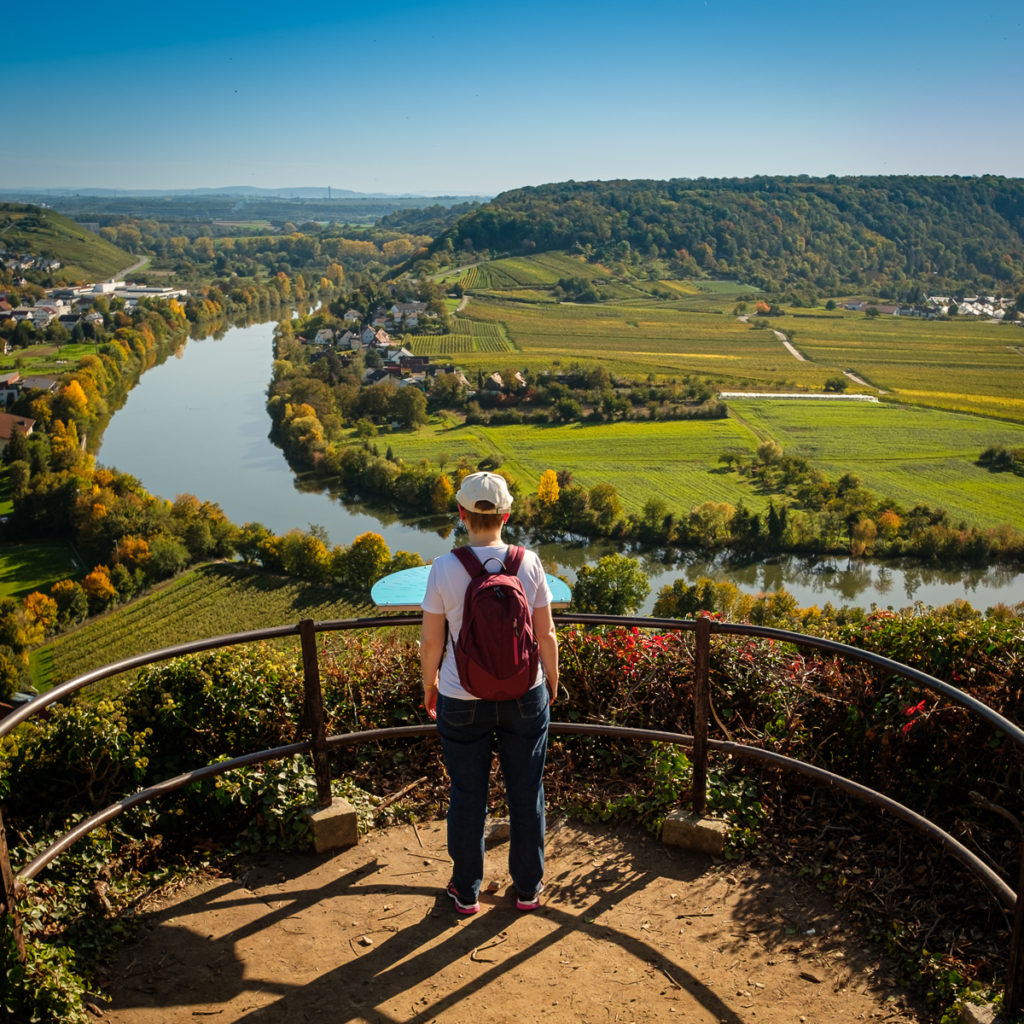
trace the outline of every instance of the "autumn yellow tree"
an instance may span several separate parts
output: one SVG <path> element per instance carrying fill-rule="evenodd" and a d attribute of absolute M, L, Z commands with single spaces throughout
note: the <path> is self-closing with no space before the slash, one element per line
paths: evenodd
<path fill-rule="evenodd" d="M 115 557 L 117 562 L 132 570 L 144 567 L 149 558 L 149 545 L 145 538 L 129 535 L 121 538 L 116 544 Z"/>
<path fill-rule="evenodd" d="M 552 469 L 545 469 L 541 475 L 537 492 L 537 499 L 544 504 L 552 504 L 558 501 L 560 490 L 557 478 L 557 473 Z"/>
<path fill-rule="evenodd" d="M 898 513 L 891 509 L 888 509 L 881 514 L 878 519 L 878 526 L 884 538 L 890 539 L 896 536 L 902 524 L 902 520 Z"/>
<path fill-rule="evenodd" d="M 78 429 L 73 419 L 66 423 L 61 420 L 55 420 L 50 433 L 52 460 L 52 468 L 56 470 L 63 470 L 75 468 L 82 462 L 85 456 L 81 450 Z"/>
<path fill-rule="evenodd" d="M 55 599 L 35 590 L 23 599 L 23 610 L 26 627 L 26 636 L 30 644 L 41 642 L 45 635 L 56 625 L 58 614 L 58 607 Z"/>
<path fill-rule="evenodd" d="M 851 529 L 851 535 L 850 552 L 853 557 L 859 557 L 870 553 L 877 537 L 877 526 L 873 519 L 863 516 Z"/>
<path fill-rule="evenodd" d="M 100 565 L 86 575 L 82 583 L 91 607 L 101 611 L 117 598 L 117 592 L 110 580 L 109 571 L 106 566 Z"/>
<path fill-rule="evenodd" d="M 324 277 L 331 283 L 339 286 L 344 282 L 345 276 L 344 268 L 336 261 L 332 261 L 326 268 L 324 272 Z"/>
<path fill-rule="evenodd" d="M 448 476 L 442 473 L 437 478 L 432 488 L 431 499 L 433 510 L 439 512 L 449 511 L 454 494 L 454 488 Z"/>

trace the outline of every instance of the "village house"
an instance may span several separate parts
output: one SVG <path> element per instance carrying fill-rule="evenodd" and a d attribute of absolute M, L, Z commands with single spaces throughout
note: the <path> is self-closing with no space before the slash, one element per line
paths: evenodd
<path fill-rule="evenodd" d="M 0 374 L 0 404 L 5 408 L 20 396 L 20 373 L 16 371 Z"/>
<path fill-rule="evenodd" d="M 369 386 L 378 383 L 391 376 L 387 368 L 367 368 L 364 372 L 362 379 L 363 384 Z"/>
<path fill-rule="evenodd" d="M 404 347 L 400 347 L 389 351 L 387 358 L 388 363 L 402 364 L 404 360 L 408 360 L 413 358 L 413 353 Z"/>
<path fill-rule="evenodd" d="M 35 423 L 33 419 L 0 412 L 0 455 L 4 452 L 15 430 L 19 429 L 26 436 L 32 435 Z"/>
<path fill-rule="evenodd" d="M 58 377 L 43 375 L 28 375 L 22 377 L 18 382 L 19 389 L 21 395 L 34 391 L 38 391 L 51 394 L 56 392 L 60 383 Z"/>

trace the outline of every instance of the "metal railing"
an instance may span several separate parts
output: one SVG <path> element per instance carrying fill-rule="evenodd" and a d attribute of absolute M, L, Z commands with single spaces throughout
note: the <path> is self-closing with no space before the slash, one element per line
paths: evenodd
<path fill-rule="evenodd" d="M 699 818 L 706 812 L 709 751 L 745 758 L 808 776 L 885 810 L 925 834 L 973 873 L 1012 917 L 1005 990 L 1005 1008 L 1012 1014 L 1024 1009 L 1024 898 L 1024 848 L 1018 846 L 1021 868 L 1016 892 L 985 862 L 943 829 L 899 802 L 850 779 L 763 748 L 710 738 L 710 642 L 713 634 L 751 636 L 822 650 L 846 659 L 863 662 L 905 678 L 958 704 L 1004 735 L 1024 753 L 1024 731 L 990 707 L 944 681 L 883 656 L 839 642 L 786 630 L 703 618 L 689 620 L 559 613 L 554 616 L 557 625 L 616 626 L 695 633 L 693 734 L 583 723 L 551 722 L 550 731 L 681 745 L 692 749 L 692 813 Z M 172 658 L 235 645 L 298 636 L 301 645 L 305 707 L 300 732 L 307 737 L 296 742 L 218 762 L 163 781 L 131 794 L 82 821 L 14 874 L 0 814 L 0 912 L 11 915 L 16 944 L 23 958 L 24 946 L 17 905 L 26 883 L 80 838 L 134 806 L 175 791 L 197 781 L 238 768 L 300 754 L 309 754 L 316 782 L 318 808 L 331 804 L 330 750 L 383 739 L 431 735 L 437 730 L 433 723 L 327 736 L 316 637 L 325 632 L 419 625 L 419 613 L 316 622 L 306 618 L 299 623 L 189 642 L 125 659 L 69 680 L 14 711 L 0 722 L 0 739 L 53 703 L 106 678 Z"/>

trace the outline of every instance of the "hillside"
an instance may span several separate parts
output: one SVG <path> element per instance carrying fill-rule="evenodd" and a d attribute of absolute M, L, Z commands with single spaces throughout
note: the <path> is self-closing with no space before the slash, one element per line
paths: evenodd
<path fill-rule="evenodd" d="M 25 254 L 59 259 L 63 267 L 52 275 L 55 282 L 96 281 L 112 277 L 133 262 L 134 257 L 76 222 L 52 209 L 22 204 L 0 203 L 0 248 L 14 255 Z"/>
<path fill-rule="evenodd" d="M 555 250 L 579 252 L 599 262 L 661 261 L 678 275 L 741 279 L 771 292 L 787 292 L 805 298 L 863 292 L 914 302 L 928 294 L 984 291 L 1015 295 L 1024 287 L 1024 180 L 995 177 L 861 177 L 814 179 L 801 176 L 740 179 L 690 179 L 559 183 L 508 191 L 466 215 L 433 242 L 431 253 L 447 251 L 518 255 Z"/>

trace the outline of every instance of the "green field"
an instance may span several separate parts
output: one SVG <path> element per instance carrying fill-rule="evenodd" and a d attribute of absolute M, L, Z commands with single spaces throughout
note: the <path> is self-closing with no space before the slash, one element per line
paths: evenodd
<path fill-rule="evenodd" d="M 0 544 L 0 597 L 22 598 L 35 590 L 47 591 L 53 583 L 66 578 L 81 579 L 88 570 L 82 564 L 72 546 L 66 541 L 11 543 Z"/>
<path fill-rule="evenodd" d="M 92 670 L 133 656 L 198 639 L 275 626 L 293 624 L 306 617 L 321 621 L 370 615 L 369 605 L 355 605 L 339 599 L 335 590 L 255 571 L 234 563 L 208 565 L 187 572 L 165 585 L 105 616 L 94 619 L 32 652 L 31 662 L 32 681 L 40 691 Z"/>
<path fill-rule="evenodd" d="M 772 324 L 784 332 L 793 330 L 793 345 L 812 363 L 851 371 L 877 389 L 906 402 L 957 411 L 974 412 L 1024 422 L 1024 331 L 1014 325 L 972 320 L 926 321 L 896 317 L 868 318 L 856 312 L 830 317 L 798 318 L 785 315 Z"/>
<path fill-rule="evenodd" d="M 396 456 L 410 463 L 468 460 L 473 466 L 489 454 L 502 456 L 502 465 L 528 494 L 536 489 L 541 473 L 547 468 L 572 470 L 575 482 L 589 488 L 604 481 L 615 485 L 626 512 L 638 512 L 649 497 L 660 497 L 674 509 L 686 511 L 705 501 L 744 503 L 752 510 L 764 510 L 769 499 L 755 490 L 748 479 L 723 468 L 719 460 L 724 453 L 752 457 L 763 439 L 775 439 L 787 454 L 803 457 L 834 480 L 848 472 L 856 473 L 869 489 L 908 509 L 920 503 L 946 510 L 953 520 L 990 528 L 1006 523 L 1019 526 L 1024 512 L 1024 479 L 1006 473 L 994 475 L 974 464 L 987 446 L 1024 447 L 1024 426 L 947 412 L 879 403 L 745 399 L 729 401 L 729 420 L 549 426 L 448 426 L 435 422 L 414 433 L 392 433 L 387 439 Z"/>
<path fill-rule="evenodd" d="M 867 488 L 908 508 L 920 503 L 946 510 L 954 521 L 993 527 L 1007 522 L 1020 528 L 1024 514 L 1024 479 L 1009 473 L 991 473 L 974 463 L 987 446 L 1024 447 L 1024 426 L 972 416 L 896 405 L 852 402 L 734 399 L 729 402 L 730 413 L 759 434 L 777 440 L 787 454 L 803 457 L 834 479 L 849 471 L 859 476 Z"/>
<path fill-rule="evenodd" d="M 23 376 L 42 375 L 54 376 L 73 370 L 81 358 L 86 355 L 95 355 L 97 350 L 96 345 L 75 343 L 63 345 L 47 344 L 32 345 L 6 356 L 0 355 L 0 373 L 16 370 Z"/>
<path fill-rule="evenodd" d="M 516 354 L 517 363 L 536 372 L 557 365 L 600 362 L 611 372 L 626 378 L 644 380 L 648 374 L 672 377 L 691 375 L 712 378 L 724 388 L 797 389 L 823 390 L 826 379 L 836 374 L 836 367 L 796 360 L 770 330 L 758 330 L 730 315 L 685 309 L 675 303 L 649 299 L 637 303 L 563 304 L 518 302 L 473 296 L 462 314 L 454 317 L 455 332 L 450 335 L 413 337 L 410 346 L 419 354 L 458 353 L 465 369 L 494 370 L 494 330 Z M 472 345 L 463 340 L 472 337 Z"/>
<path fill-rule="evenodd" d="M 463 426 L 448 430 L 435 425 L 413 434 L 391 434 L 388 441 L 397 456 L 411 463 L 423 459 L 436 462 L 441 454 L 451 463 L 465 456 L 474 465 L 487 455 L 501 454 L 504 466 L 526 493 L 536 490 L 541 473 L 548 468 L 572 470 L 575 482 L 588 488 L 606 482 L 615 485 L 626 512 L 639 512 L 648 498 L 658 496 L 674 507 L 688 509 L 707 500 L 734 503 L 743 500 L 750 508 L 765 508 L 768 499 L 756 493 L 745 479 L 722 470 L 717 460 L 723 452 L 752 456 L 759 441 L 749 429 L 732 420 L 638 423 L 622 422 L 602 425 L 520 426 Z"/>

